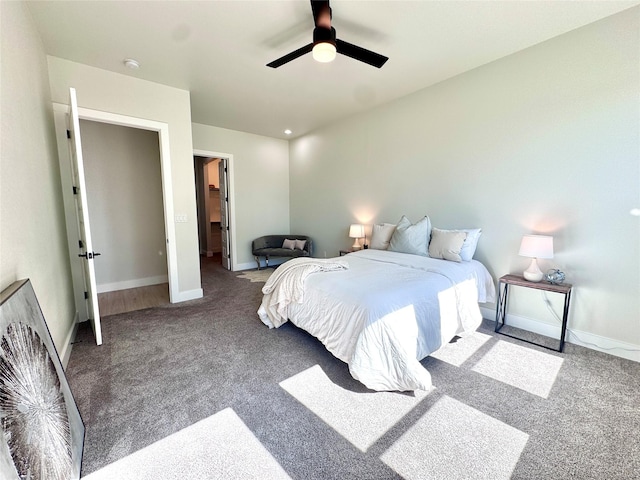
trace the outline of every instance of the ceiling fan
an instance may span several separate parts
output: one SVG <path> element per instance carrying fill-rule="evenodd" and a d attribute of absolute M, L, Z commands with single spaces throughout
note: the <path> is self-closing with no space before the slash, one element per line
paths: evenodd
<path fill-rule="evenodd" d="M 336 38 L 336 30 L 331 26 L 332 12 L 328 0 L 311 0 L 311 4 L 315 27 L 313 31 L 313 42 L 275 60 L 267 64 L 268 67 L 277 68 L 305 54 L 312 52 L 314 59 L 320 62 L 329 62 L 333 60 L 337 52 L 378 68 L 382 67 L 388 59 L 387 57 Z"/>

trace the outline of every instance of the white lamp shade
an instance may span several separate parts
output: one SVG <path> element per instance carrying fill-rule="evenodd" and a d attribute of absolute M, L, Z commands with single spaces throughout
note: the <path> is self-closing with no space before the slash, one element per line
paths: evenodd
<path fill-rule="evenodd" d="M 312 55 L 315 60 L 322 63 L 327 63 L 332 61 L 335 59 L 337 51 L 336 50 L 336 46 L 330 43 L 326 42 L 321 42 L 314 45 L 312 51 Z"/>
<path fill-rule="evenodd" d="M 521 256 L 536 258 L 542 258 L 544 259 L 553 258 L 553 236 L 537 235 L 524 235 L 522 239 L 519 254 Z"/>
<path fill-rule="evenodd" d="M 349 237 L 352 238 L 363 238 L 364 236 L 364 226 L 361 224 L 352 224 L 350 227 L 349 233 Z"/>

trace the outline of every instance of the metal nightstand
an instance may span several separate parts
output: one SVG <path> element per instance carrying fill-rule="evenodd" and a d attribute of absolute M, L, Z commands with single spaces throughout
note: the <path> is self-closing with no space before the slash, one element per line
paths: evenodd
<path fill-rule="evenodd" d="M 552 284 L 543 281 L 538 283 L 528 281 L 522 277 L 517 275 L 505 275 L 499 279 L 499 288 L 498 301 L 496 307 L 496 321 L 495 332 L 532 344 L 540 346 L 555 351 L 562 352 L 564 347 L 568 318 L 568 314 L 572 288 L 572 284 Z M 509 287 L 511 285 L 551 292 L 564 295 L 564 305 L 561 332 L 559 348 L 557 349 L 509 334 L 500 331 L 505 324 Z"/>

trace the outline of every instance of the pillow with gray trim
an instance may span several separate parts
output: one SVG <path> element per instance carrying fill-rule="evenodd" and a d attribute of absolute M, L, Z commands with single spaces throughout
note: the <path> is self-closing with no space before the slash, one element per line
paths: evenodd
<path fill-rule="evenodd" d="M 387 250 L 389 246 L 391 238 L 396 228 L 395 224 L 382 223 L 384 224 L 374 224 L 372 228 L 370 247 L 372 249 Z"/>
<path fill-rule="evenodd" d="M 300 250 L 304 250 L 306 244 L 306 240 L 296 239 L 295 242 L 295 249 Z"/>
<path fill-rule="evenodd" d="M 283 243 L 282 248 L 287 249 L 294 250 L 296 246 L 295 240 L 291 239 L 284 239 Z"/>
<path fill-rule="evenodd" d="M 388 250 L 402 253 L 406 253 L 424 256 L 428 256 L 428 252 L 427 248 L 431 234 L 431 223 L 429 217 L 425 216 L 415 224 L 412 224 L 408 218 L 403 215 L 396 227 L 391 238 Z"/>
<path fill-rule="evenodd" d="M 464 231 L 442 230 L 434 227 L 432 230 L 431 239 L 428 249 L 430 257 L 458 262 L 462 261 L 460 254 L 463 244 L 468 234 Z"/>

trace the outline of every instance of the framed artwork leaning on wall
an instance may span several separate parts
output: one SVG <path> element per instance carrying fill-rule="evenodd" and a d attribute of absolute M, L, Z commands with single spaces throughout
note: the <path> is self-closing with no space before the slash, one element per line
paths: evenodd
<path fill-rule="evenodd" d="M 25 478 L 55 480 L 79 479 L 80 475 L 85 428 L 31 283 L 28 279 L 16 282 L 0 293 L 0 421 L 2 437 L 0 441 L 0 478 L 16 480 Z"/>

